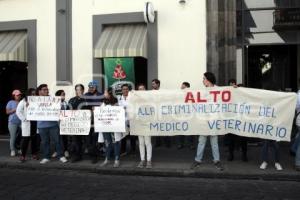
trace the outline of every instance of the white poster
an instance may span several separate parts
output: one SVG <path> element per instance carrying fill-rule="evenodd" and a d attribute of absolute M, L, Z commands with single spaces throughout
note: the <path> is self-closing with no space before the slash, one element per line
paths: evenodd
<path fill-rule="evenodd" d="M 60 113 L 60 134 L 63 135 L 89 135 L 90 130 L 91 126 L 91 111 L 89 110 L 62 110 Z"/>
<path fill-rule="evenodd" d="M 108 106 L 95 107 L 94 112 L 94 120 L 95 132 L 126 132 L 125 127 L 125 111 L 123 107 L 121 106 L 112 106 L 106 105 Z"/>
<path fill-rule="evenodd" d="M 218 87 L 204 88 L 196 91 L 182 90 L 135 91 L 131 92 L 127 109 L 129 115 L 130 125 L 130 134 L 134 135 L 157 136 L 196 135 L 223 135 L 229 133 L 247 137 L 261 138 L 280 141 L 290 141 L 290 137 L 297 97 L 296 93 L 278 92 L 248 88 Z"/>
<path fill-rule="evenodd" d="M 59 121 L 60 112 L 61 106 L 61 99 L 60 97 L 42 96 L 29 96 L 28 98 L 28 102 L 29 104 L 27 110 L 27 115 L 26 119 L 32 121 Z"/>

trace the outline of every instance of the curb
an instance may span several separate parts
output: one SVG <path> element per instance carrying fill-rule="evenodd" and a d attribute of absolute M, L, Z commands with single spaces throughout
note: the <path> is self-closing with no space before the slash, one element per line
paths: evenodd
<path fill-rule="evenodd" d="M 240 180 L 252 180 L 275 181 L 293 181 L 300 182 L 300 173 L 294 174 L 249 174 L 233 173 L 225 171 L 217 171 L 215 172 L 191 170 L 187 169 L 180 169 L 174 170 L 157 168 L 153 169 L 139 169 L 131 167 L 112 168 L 103 168 L 96 166 L 98 165 L 84 166 L 74 165 L 58 163 L 59 164 L 44 165 L 28 163 L 17 163 L 2 161 L 0 164 L 0 168 L 3 169 L 7 168 L 7 169 L 30 170 L 44 171 L 45 170 L 53 170 L 72 171 L 93 173 L 97 174 L 106 175 L 131 176 L 141 176 L 164 177 L 189 178 L 219 179 Z"/>

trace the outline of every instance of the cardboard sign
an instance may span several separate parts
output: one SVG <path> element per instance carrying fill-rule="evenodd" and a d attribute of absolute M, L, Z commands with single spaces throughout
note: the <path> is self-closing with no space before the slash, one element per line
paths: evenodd
<path fill-rule="evenodd" d="M 247 137 L 260 138 L 281 141 L 290 141 L 290 137 L 293 119 L 296 105 L 297 95 L 294 93 L 278 92 L 246 88 L 220 87 L 212 87 L 194 91 L 182 90 L 136 91 L 130 92 L 127 110 L 129 115 L 130 125 L 130 134 L 134 135 L 155 136 L 196 135 L 223 135 L 229 133 Z"/>
<path fill-rule="evenodd" d="M 94 112 L 94 121 L 95 131 L 98 132 L 124 132 L 126 131 L 125 126 L 125 111 L 123 107 L 121 106 L 111 106 L 107 106 L 95 107 Z"/>
<path fill-rule="evenodd" d="M 91 126 L 91 111 L 89 110 L 62 110 L 60 113 L 60 134 L 63 135 L 89 135 L 90 130 Z"/>
<path fill-rule="evenodd" d="M 42 96 L 30 96 L 29 95 L 28 100 L 29 105 L 27 109 L 27 115 L 26 119 L 32 121 L 59 121 L 60 112 L 61 106 L 61 99 L 60 97 Z"/>

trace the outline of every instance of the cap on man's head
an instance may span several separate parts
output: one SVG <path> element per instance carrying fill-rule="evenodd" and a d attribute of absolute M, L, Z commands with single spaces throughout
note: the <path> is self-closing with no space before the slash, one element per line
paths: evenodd
<path fill-rule="evenodd" d="M 22 94 L 20 90 L 14 90 L 12 93 L 13 96 L 17 96 Z"/>
<path fill-rule="evenodd" d="M 91 81 L 88 85 L 88 87 L 93 87 L 97 88 L 98 86 L 98 81 L 92 80 L 94 81 Z"/>

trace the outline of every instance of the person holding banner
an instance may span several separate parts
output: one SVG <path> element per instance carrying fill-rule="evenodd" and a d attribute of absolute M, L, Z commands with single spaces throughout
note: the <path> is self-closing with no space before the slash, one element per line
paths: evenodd
<path fill-rule="evenodd" d="M 68 147 L 69 143 L 69 136 L 67 135 L 62 135 L 61 138 L 62 144 L 64 155 L 67 159 L 70 156 L 69 153 Z M 56 90 L 55 96 L 61 97 L 61 110 L 68 110 L 68 104 L 65 99 L 65 91 L 63 90 L 58 90 L 57 92 Z M 56 158 L 57 154 L 55 151 L 53 155 L 51 156 Z"/>
<path fill-rule="evenodd" d="M 68 161 L 63 155 L 62 147 L 59 132 L 59 126 L 58 121 L 37 121 L 37 126 L 41 139 L 43 158 L 40 163 L 41 164 L 45 164 L 49 162 L 50 162 L 50 138 L 54 141 L 55 147 L 57 154 L 57 156 L 62 163 L 66 163 Z M 40 95 L 41 96 L 49 96 L 49 90 L 47 84 L 42 84 L 38 86 L 38 91 Z"/>
<path fill-rule="evenodd" d="M 170 137 L 162 136 L 158 136 L 156 137 L 155 138 L 155 147 L 160 147 L 163 139 L 164 142 L 166 147 L 169 148 L 171 147 L 171 139 Z M 159 90 L 160 88 L 160 80 L 156 79 L 153 79 L 152 82 L 152 90 Z"/>
<path fill-rule="evenodd" d="M 195 149 L 194 144 L 194 136 L 187 136 L 179 135 L 181 136 L 177 136 L 178 146 L 177 144 L 177 149 L 181 149 L 184 147 L 184 143 L 185 137 L 188 141 L 188 145 L 190 149 Z M 183 90 L 191 88 L 190 87 L 190 83 L 188 82 L 183 82 L 181 85 L 181 89 Z"/>
<path fill-rule="evenodd" d="M 69 106 L 70 110 L 76 110 L 85 109 L 87 106 L 86 100 L 84 97 L 84 87 L 82 84 L 78 84 L 76 85 L 75 86 L 75 90 L 76 96 L 70 99 L 69 102 Z M 72 136 L 72 144 L 71 157 L 71 161 L 72 163 L 80 161 L 82 158 L 82 153 L 83 137 L 85 136 L 79 135 L 76 135 Z"/>
<path fill-rule="evenodd" d="M 139 146 L 140 156 L 141 160 L 137 167 L 139 168 L 143 168 L 145 167 L 148 169 L 152 168 L 152 161 L 151 163 L 152 157 L 152 149 L 151 136 L 138 136 L 139 142 Z M 146 90 L 146 88 L 144 84 L 140 84 L 137 86 L 137 90 Z M 147 154 L 147 163 L 145 160 L 145 154 Z M 146 148 L 146 152 L 145 150 Z"/>
<path fill-rule="evenodd" d="M 218 141 L 218 136 L 216 135 L 207 136 L 203 135 L 200 135 L 197 149 L 197 153 L 195 159 L 195 160 L 191 167 L 192 169 L 198 167 L 202 162 L 203 155 L 206 143 L 208 137 L 210 138 L 211 148 L 212 150 L 213 160 L 215 167 L 219 170 L 224 170 L 224 169 L 220 161 L 220 157 Z M 205 87 L 215 87 L 216 81 L 215 75 L 213 73 L 209 72 L 205 72 L 203 78 L 203 83 Z"/>
<path fill-rule="evenodd" d="M 99 166 L 103 167 L 107 166 L 110 162 L 110 161 L 113 157 L 112 155 L 114 155 L 114 164 L 113 166 L 114 168 L 118 168 L 120 165 L 120 152 L 121 144 L 120 140 L 122 139 L 122 133 L 118 133 L 104 132 L 103 135 L 105 145 L 106 149 L 105 159 L 103 163 Z M 115 99 L 113 92 L 113 89 L 110 87 L 105 91 L 104 96 L 103 106 L 116 106 L 118 105 L 118 101 L 116 97 Z"/>
<path fill-rule="evenodd" d="M 128 95 L 130 90 L 130 86 L 127 84 L 123 84 L 121 87 L 122 91 L 122 95 L 118 97 L 118 104 L 119 106 L 123 106 L 125 110 L 126 124 L 126 130 L 128 130 L 127 133 L 128 133 L 130 128 L 129 125 L 128 115 L 126 111 L 128 104 Z M 130 153 L 135 154 L 136 150 L 136 136 L 128 135 L 124 138 L 122 139 L 121 144 L 121 155 L 122 153 L 125 154 Z M 128 152 L 126 146 L 127 148 L 127 141 L 128 137 L 130 141 L 130 152 Z"/>
<path fill-rule="evenodd" d="M 87 109 L 93 111 L 95 106 L 100 106 L 103 100 L 103 94 L 98 91 L 98 81 L 94 80 L 88 84 L 88 92 L 84 94 L 86 101 L 87 105 Z M 86 145 L 88 150 L 89 156 L 90 154 L 92 164 L 94 164 L 98 162 L 98 157 L 100 156 L 100 152 L 98 148 L 97 147 L 98 141 L 97 143 L 98 137 L 98 132 L 95 132 L 94 127 L 94 121 L 92 116 L 91 118 L 92 120 L 91 121 L 92 127 L 91 127 L 89 135 L 86 138 Z"/>
<path fill-rule="evenodd" d="M 9 154 L 13 157 L 14 156 L 16 156 L 16 142 L 19 132 L 21 124 L 21 122 L 16 113 L 16 110 L 19 103 L 22 97 L 22 92 L 21 94 L 20 90 L 14 90 L 12 93 L 12 100 L 9 101 L 6 106 L 6 114 L 9 115 L 8 122 L 8 128 L 10 135 L 10 149 L 11 153 Z"/>
<path fill-rule="evenodd" d="M 233 161 L 234 159 L 234 151 L 236 146 L 238 145 L 241 147 L 242 151 L 242 160 L 243 162 L 247 162 L 248 161 L 247 152 L 247 141 L 246 137 L 242 137 L 234 134 L 228 133 L 230 134 L 225 135 L 225 140 L 228 144 L 229 155 L 227 159 L 229 161 Z M 237 85 L 237 83 L 235 79 L 231 79 L 228 81 L 228 85 L 232 86 L 235 88 L 239 87 L 239 85 Z"/>
<path fill-rule="evenodd" d="M 36 121 L 30 121 L 26 120 L 27 111 L 28 103 L 28 96 L 35 96 L 35 92 L 36 93 L 34 88 L 30 88 L 27 92 L 26 96 L 21 100 L 17 107 L 16 113 L 22 123 L 21 125 L 22 129 L 21 153 L 20 160 L 22 163 L 26 161 L 26 157 L 27 151 L 29 145 L 29 141 L 31 141 L 31 149 L 32 159 L 37 160 L 39 159 L 38 155 L 37 138 L 37 125 Z"/>

